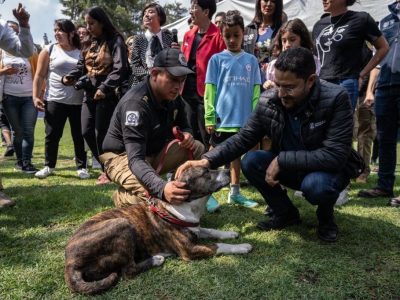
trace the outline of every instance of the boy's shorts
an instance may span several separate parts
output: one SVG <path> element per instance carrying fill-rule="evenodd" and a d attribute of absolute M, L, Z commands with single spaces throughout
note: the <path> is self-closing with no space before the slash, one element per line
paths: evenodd
<path fill-rule="evenodd" d="M 238 133 L 236 132 L 219 132 L 215 131 L 211 134 L 210 139 L 210 141 L 209 142 L 212 147 L 215 147 L 223 142 L 227 139 L 236 134 Z"/>

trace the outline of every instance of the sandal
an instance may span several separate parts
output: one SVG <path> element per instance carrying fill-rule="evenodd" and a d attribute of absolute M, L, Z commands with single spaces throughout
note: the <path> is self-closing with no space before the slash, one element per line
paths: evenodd
<path fill-rule="evenodd" d="M 358 197 L 369 198 L 388 197 L 392 197 L 394 196 L 392 191 L 383 190 L 383 189 L 376 187 L 371 189 L 365 190 L 360 190 L 358 194 Z"/>

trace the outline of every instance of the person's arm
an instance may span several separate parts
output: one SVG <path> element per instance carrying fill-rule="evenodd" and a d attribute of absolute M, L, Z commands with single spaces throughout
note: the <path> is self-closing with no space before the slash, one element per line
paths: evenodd
<path fill-rule="evenodd" d="M 75 68 L 61 78 L 61 83 L 68 86 L 72 85 L 81 77 L 86 73 L 85 62 L 85 53 L 82 51 L 80 55 L 79 59 Z"/>
<path fill-rule="evenodd" d="M 257 104 L 259 100 L 261 91 L 261 88 L 259 84 L 255 84 L 257 85 L 254 85 L 253 90 L 252 107 L 253 111 L 254 111 Z"/>
<path fill-rule="evenodd" d="M 216 85 L 210 83 L 206 83 L 205 88 L 204 101 L 205 117 L 204 115 L 206 129 L 209 134 L 211 134 L 214 129 L 216 124 L 215 107 L 215 102 L 217 89 Z"/>
<path fill-rule="evenodd" d="M 389 50 L 389 46 L 386 40 L 383 36 L 380 36 L 372 43 L 376 50 L 375 54 L 373 56 L 368 63 L 363 69 L 360 73 L 360 78 L 362 79 L 370 73 L 382 60 L 385 56 Z"/>
<path fill-rule="evenodd" d="M 143 78 L 149 74 L 147 67 L 144 66 L 142 62 L 142 57 L 141 59 L 142 54 L 141 51 L 142 47 L 141 43 L 146 42 L 143 40 L 147 38 L 141 35 L 136 35 L 133 40 L 132 45 L 131 63 L 132 75 L 134 79 L 134 82 L 139 82 L 143 80 Z"/>
<path fill-rule="evenodd" d="M 44 102 L 42 98 L 41 100 L 41 96 L 42 88 L 46 79 L 48 72 L 50 59 L 49 58 L 49 53 L 47 49 L 45 48 L 40 52 L 38 60 L 36 72 L 33 81 L 33 93 L 32 95 L 35 108 L 40 111 L 44 111 Z"/>
<path fill-rule="evenodd" d="M 380 69 L 378 68 L 374 68 L 370 73 L 370 75 L 365 98 L 364 100 L 364 104 L 368 107 L 371 107 L 373 104 L 375 100 L 375 98 L 374 93 L 376 84 L 380 71 Z"/>
<path fill-rule="evenodd" d="M 5 21 L 3 19 L 0 25 L 0 47 L 9 53 L 15 56 L 20 56 L 28 58 L 33 55 L 34 51 L 34 45 L 32 36 L 29 27 L 29 21 L 30 15 L 26 12 L 21 3 L 19 3 L 17 8 L 12 10 L 15 17 L 19 23 L 20 28 L 20 32 L 18 36 L 12 29 L 7 26 Z"/>

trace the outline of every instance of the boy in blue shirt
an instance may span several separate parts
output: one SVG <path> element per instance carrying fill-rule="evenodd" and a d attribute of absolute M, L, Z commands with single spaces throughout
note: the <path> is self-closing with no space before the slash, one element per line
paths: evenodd
<path fill-rule="evenodd" d="M 213 55 L 208 65 L 205 84 L 206 83 L 204 100 L 205 108 L 205 123 L 207 132 L 211 135 L 210 142 L 211 147 L 215 147 L 231 136 L 237 133 L 246 122 L 256 105 L 260 95 L 261 76 L 256 57 L 243 51 L 241 47 L 243 41 L 244 29 L 243 19 L 238 11 L 228 11 L 222 26 L 222 33 L 227 49 L 220 53 Z M 231 162 L 230 168 L 231 174 L 231 182 L 228 203 L 236 203 L 248 207 L 256 207 L 258 203 L 248 199 L 241 194 L 239 189 L 240 171 L 240 157 Z"/>

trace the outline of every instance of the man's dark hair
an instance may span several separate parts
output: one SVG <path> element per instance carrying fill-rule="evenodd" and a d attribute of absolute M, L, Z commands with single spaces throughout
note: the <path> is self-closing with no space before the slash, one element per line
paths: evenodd
<path fill-rule="evenodd" d="M 276 69 L 282 72 L 286 72 L 288 71 L 294 74 L 299 78 L 306 80 L 308 79 L 310 75 L 315 74 L 316 70 L 316 66 L 312 52 L 308 49 L 301 47 L 296 48 L 291 48 L 281 53 L 278 58 L 275 64 L 275 69 Z"/>
<path fill-rule="evenodd" d="M 346 0 L 346 6 L 351 6 L 356 2 L 358 1 L 356 0 Z"/>
<path fill-rule="evenodd" d="M 215 18 L 219 17 L 220 16 L 224 19 L 226 15 L 226 13 L 222 11 L 218 12 L 215 16 Z"/>
<path fill-rule="evenodd" d="M 222 22 L 224 28 L 226 26 L 228 27 L 239 26 L 244 32 L 244 23 L 243 18 L 238 10 L 231 10 L 227 12 L 225 17 Z"/>
<path fill-rule="evenodd" d="M 216 1 L 214 0 L 197 0 L 195 1 L 190 1 L 193 2 L 191 3 L 196 2 L 198 6 L 200 6 L 203 10 L 208 9 L 209 11 L 208 16 L 211 21 L 212 17 L 216 11 Z"/>
<path fill-rule="evenodd" d="M 145 11 L 149 8 L 155 8 L 156 12 L 157 10 L 157 15 L 159 16 L 160 20 L 160 26 L 162 26 L 165 24 L 166 20 L 166 15 L 165 11 L 163 7 L 157 3 L 153 2 L 154 3 L 150 3 L 146 4 L 142 11 L 141 18 L 143 19 Z"/>

